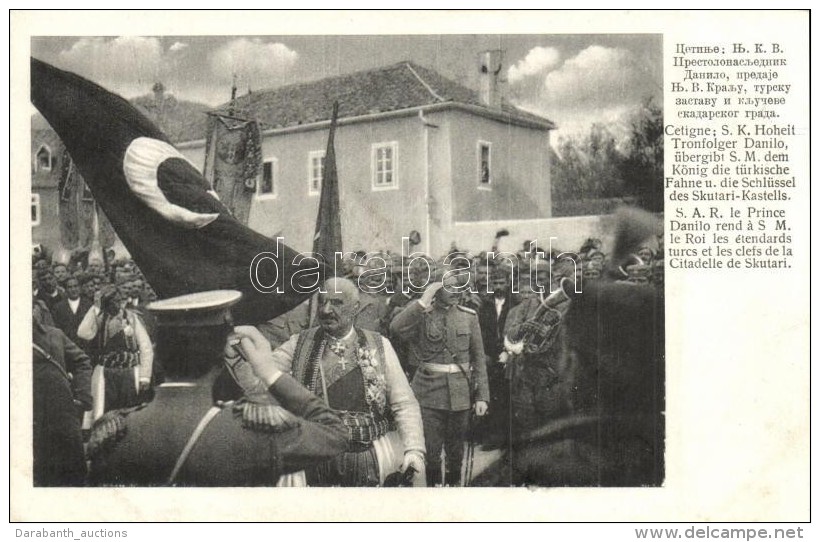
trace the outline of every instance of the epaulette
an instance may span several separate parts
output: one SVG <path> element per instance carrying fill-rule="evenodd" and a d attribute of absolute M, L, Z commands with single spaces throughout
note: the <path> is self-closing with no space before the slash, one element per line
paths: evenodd
<path fill-rule="evenodd" d="M 256 403 L 245 400 L 240 400 L 235 403 L 233 407 L 233 412 L 235 417 L 241 418 L 243 427 L 250 430 L 262 432 L 270 432 L 277 433 L 286 431 L 300 425 L 299 419 L 296 416 L 277 404 L 263 403 Z"/>
<path fill-rule="evenodd" d="M 459 305 L 457 305 L 457 308 L 462 311 L 470 314 L 477 315 L 477 312 L 473 309 L 465 306 Z"/>
<path fill-rule="evenodd" d="M 97 420 L 92 427 L 88 441 L 86 445 L 86 455 L 89 460 L 93 460 L 101 455 L 109 452 L 127 433 L 127 426 L 125 420 L 129 414 L 143 408 L 147 404 L 145 403 L 135 407 L 110 411 L 106 413 Z"/>

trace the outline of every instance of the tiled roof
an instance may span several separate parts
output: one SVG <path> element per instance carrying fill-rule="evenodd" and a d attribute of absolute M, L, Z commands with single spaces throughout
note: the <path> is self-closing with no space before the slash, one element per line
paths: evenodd
<path fill-rule="evenodd" d="M 483 105 L 477 92 L 446 78 L 434 71 L 410 62 L 402 62 L 390 66 L 250 93 L 236 99 L 234 109 L 235 115 L 247 118 L 254 118 L 260 122 L 263 129 L 290 127 L 330 120 L 333 102 L 339 100 L 339 119 L 395 111 L 422 106 L 446 103 L 462 104 L 484 109 L 488 114 L 499 113 Z M 209 106 L 200 103 L 178 100 L 167 94 L 161 108 L 152 93 L 129 101 L 158 125 L 173 143 L 205 139 Z M 511 118 L 548 127 L 553 126 L 549 120 L 517 108 L 506 100 L 502 100 L 501 112 Z M 50 128 L 40 115 L 32 117 L 32 129 Z M 227 103 L 216 110 L 225 113 L 229 110 Z"/>
<path fill-rule="evenodd" d="M 483 105 L 477 92 L 446 78 L 434 71 L 410 62 L 402 62 L 390 66 L 250 93 L 236 99 L 233 105 L 234 115 L 258 120 L 264 129 L 290 127 L 330 120 L 333 101 L 339 101 L 339 118 L 351 117 L 395 111 L 422 106 L 444 103 L 463 104 L 485 109 L 488 114 L 499 113 Z M 526 121 L 548 127 L 553 127 L 548 119 L 520 110 L 507 101 L 502 101 L 501 112 L 516 120 Z M 225 104 L 216 110 L 223 113 L 229 112 L 229 104 Z"/>
<path fill-rule="evenodd" d="M 174 143 L 204 138 L 206 133 L 207 121 L 206 112 L 211 108 L 204 104 L 176 99 L 170 95 L 166 95 L 160 105 L 153 95 L 145 95 L 129 101 L 157 125 L 168 137 Z"/>

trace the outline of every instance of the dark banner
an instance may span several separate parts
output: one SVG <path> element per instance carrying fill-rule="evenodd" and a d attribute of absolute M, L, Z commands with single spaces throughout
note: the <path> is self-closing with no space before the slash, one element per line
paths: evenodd
<path fill-rule="evenodd" d="M 220 115 L 209 116 L 205 164 L 205 176 L 222 202 L 240 223 L 247 224 L 252 200 L 257 188 L 257 177 L 260 171 L 262 161 L 260 132 L 258 123 Z"/>
<path fill-rule="evenodd" d="M 324 276 L 326 268 L 313 259 L 300 257 L 295 251 L 250 229 L 238 221 L 214 195 L 209 183 L 154 124 L 126 100 L 81 77 L 33 59 L 31 63 L 31 97 L 34 104 L 61 138 L 79 171 L 119 237 L 158 294 L 164 297 L 217 289 L 236 289 L 244 294 L 234 311 L 236 322 L 253 323 L 270 319 L 293 308 L 313 293 Z"/>
<path fill-rule="evenodd" d="M 113 246 L 116 236 L 110 223 L 96 204 L 91 191 L 80 174 L 68 153 L 64 151 L 61 162 L 62 168 L 59 186 L 59 210 L 61 241 L 63 248 L 70 250 L 87 250 L 91 248 L 96 237 L 101 247 L 106 248 Z M 97 216 L 95 227 L 95 211 Z"/>

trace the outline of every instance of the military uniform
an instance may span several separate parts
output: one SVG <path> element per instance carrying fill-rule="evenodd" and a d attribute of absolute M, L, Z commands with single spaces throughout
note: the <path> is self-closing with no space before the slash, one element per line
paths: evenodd
<path fill-rule="evenodd" d="M 484 470 L 478 478 L 476 485 L 599 486 L 631 487 L 662 484 L 664 479 L 665 410 L 664 405 L 664 315 L 662 294 L 652 287 L 592 281 L 579 296 L 574 296 L 562 322 L 562 347 L 572 380 L 571 412 L 541 422 L 525 439 L 514 443 L 509 456 Z"/>
<path fill-rule="evenodd" d="M 385 332 L 389 334 L 390 325 L 395 317 L 410 303 L 416 299 L 415 294 L 405 293 L 401 291 L 397 291 L 388 299 L 387 304 L 389 310 L 389 314 L 385 323 Z M 410 364 L 408 349 L 399 336 L 390 336 L 388 337 L 397 355 L 402 368 L 409 379 L 411 380 L 416 368 Z"/>
<path fill-rule="evenodd" d="M 543 346 L 535 351 L 525 351 L 511 361 L 511 397 L 514 431 L 518 434 L 531 430 L 565 413 L 569 407 L 569 389 L 570 375 L 563 358 L 563 344 L 561 338 L 561 319 L 569 307 L 569 300 L 565 300 L 554 307 L 554 326 Z M 510 311 L 505 330 L 505 335 L 512 340 L 520 334 L 522 325 L 531 320 L 542 303 L 539 296 L 525 300 Z"/>
<path fill-rule="evenodd" d="M 91 433 L 87 448 L 90 461 L 90 483 L 102 486 L 275 486 L 281 475 L 299 471 L 345 451 L 347 432 L 338 415 L 291 377 L 281 373 L 268 375 L 259 392 L 278 401 L 254 401 L 245 380 L 236 381 L 246 393 L 241 399 L 224 403 L 214 400 L 220 387 L 214 385 L 224 365 L 235 376 L 249 371 L 242 353 L 233 348 L 236 356 L 222 356 L 231 329 L 227 310 L 241 298 L 240 292 L 220 291 L 193 294 L 156 302 L 149 307 L 160 319 L 158 349 L 166 363 L 170 381 L 158 386 L 153 400 L 146 404 L 109 412 L 97 421 Z M 252 350 L 249 359 L 251 364 L 260 362 L 259 353 Z"/>
<path fill-rule="evenodd" d="M 35 320 L 33 328 L 33 410 L 32 414 L 33 460 L 33 481 L 35 486 L 80 486 L 84 484 L 86 471 L 80 422 L 80 410 L 91 406 L 90 380 L 92 370 L 88 356 L 57 328 L 42 325 Z"/>
<path fill-rule="evenodd" d="M 198 486 L 221 487 L 244 486 L 275 486 L 281 475 L 301 470 L 320 461 L 329 459 L 345 450 L 347 433 L 339 418 L 319 399 L 301 386 L 289 376 L 283 374 L 268 390 L 287 411 L 303 418 L 295 428 L 276 433 L 263 427 L 249 428 L 250 420 L 243 418 L 243 402 L 214 406 L 212 399 L 212 384 L 221 369 L 217 368 L 198 386 L 160 385 L 153 401 L 145 406 L 110 412 L 98 421 L 90 438 L 91 485 L 108 486 Z M 187 444 L 196 440 L 187 457 L 180 461 Z M 192 438 L 198 427 L 207 422 L 197 439 Z"/>
<path fill-rule="evenodd" d="M 412 302 L 391 323 L 391 336 L 400 337 L 408 346 L 411 363 L 418 367 L 411 385 L 421 407 L 427 451 L 427 483 L 433 485 L 441 479 L 441 450 L 443 445 L 446 455 L 445 484 L 456 485 L 460 480 L 464 441 L 468 436 L 471 408 L 476 401 L 490 402 L 485 355 L 477 316 L 474 310 L 459 306 L 442 307 L 435 304 L 428 311 L 418 302 Z"/>
<path fill-rule="evenodd" d="M 413 293 L 406 293 L 402 291 L 397 291 L 388 298 L 387 303 L 389 310 L 389 320 L 392 321 L 393 317 L 401 311 L 406 305 L 418 297 Z"/>

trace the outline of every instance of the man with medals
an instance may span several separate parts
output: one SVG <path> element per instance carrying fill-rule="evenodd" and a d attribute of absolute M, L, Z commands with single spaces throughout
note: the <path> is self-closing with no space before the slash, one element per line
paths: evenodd
<path fill-rule="evenodd" d="M 346 452 L 306 472 L 307 485 L 354 487 L 382 485 L 386 477 L 397 470 L 404 472 L 411 467 L 418 473 L 424 472 L 425 448 L 420 410 L 393 348 L 388 340 L 376 332 L 356 327 L 352 324 L 359 309 L 359 290 L 352 281 L 341 278 L 327 280 L 319 296 L 319 326 L 310 328 L 294 336 L 272 353 L 275 366 L 285 372 L 292 372 L 295 379 L 325 400 L 329 407 L 339 412 L 348 430 L 348 448 Z M 415 484 L 423 483 L 423 475 L 414 478 Z"/>

